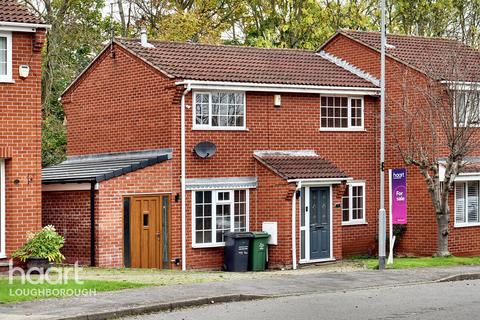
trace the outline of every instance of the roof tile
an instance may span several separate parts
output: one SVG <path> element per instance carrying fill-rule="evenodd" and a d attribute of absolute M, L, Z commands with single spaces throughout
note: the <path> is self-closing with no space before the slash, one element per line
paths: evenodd
<path fill-rule="evenodd" d="M 15 0 L 0 0 L 0 22 L 7 22 L 24 23 L 39 24 L 43 24 L 43 21 L 38 17 L 29 11 L 25 6 L 20 4 Z"/>
<path fill-rule="evenodd" d="M 480 51 L 466 45 L 457 40 L 445 38 L 398 35 L 389 34 L 387 37 L 387 43 L 393 47 L 387 48 L 387 54 L 391 55 L 404 62 L 439 80 L 460 81 L 480 81 Z M 381 36 L 380 32 L 368 32 L 360 31 L 342 30 L 340 33 L 355 39 L 377 50 L 380 50 Z"/>
<path fill-rule="evenodd" d="M 290 49 L 273 49 L 220 45 L 214 45 L 191 43 L 169 42 L 150 41 L 154 48 L 143 47 L 138 40 L 123 39 L 115 39 L 120 44 L 174 78 L 189 80 L 240 82 L 278 84 L 324 86 L 364 87 L 375 88 L 374 84 L 323 58 L 313 51 Z"/>
<path fill-rule="evenodd" d="M 332 178 L 347 178 L 347 174 L 332 163 L 322 157 L 316 156 L 262 156 L 264 157 L 255 156 L 259 161 L 283 178 L 288 180 L 295 179 L 309 179 Z"/>

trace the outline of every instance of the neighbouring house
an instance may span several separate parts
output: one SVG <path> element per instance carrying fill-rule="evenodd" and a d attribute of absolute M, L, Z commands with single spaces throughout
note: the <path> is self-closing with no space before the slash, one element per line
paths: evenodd
<path fill-rule="evenodd" d="M 69 261 L 108 267 L 219 268 L 223 265 L 223 248 L 225 231 L 268 230 L 272 234 L 268 261 L 270 267 L 295 267 L 299 264 L 328 261 L 375 250 L 379 201 L 378 145 L 379 137 L 379 53 L 377 47 L 379 34 L 340 31 L 317 51 L 254 48 L 186 43 L 148 41 L 144 33 L 140 40 L 114 39 L 62 94 L 68 125 L 68 159 L 63 163 L 43 170 L 43 224 L 54 224 L 66 238 L 65 253 Z M 432 254 L 435 249 L 435 222 L 426 188 L 420 175 L 412 170 L 408 175 L 409 209 L 408 229 L 400 244 L 401 251 L 419 254 Z M 423 45 L 429 46 L 432 53 L 438 54 L 452 48 L 442 39 L 391 36 L 389 40 L 396 49 L 389 49 L 388 61 L 389 81 L 395 77 L 392 64 L 414 69 L 422 78 L 428 75 L 405 57 L 416 58 Z M 460 254 L 471 254 L 462 243 L 471 236 L 467 228 L 454 230 L 452 252 Z M 404 165 L 393 149 L 388 149 L 386 169 Z M 390 99 L 400 97 L 400 89 L 389 84 L 387 91 Z M 474 55 L 478 52 L 465 47 L 465 54 Z"/>
<path fill-rule="evenodd" d="M 398 119 L 404 115 L 399 109 L 404 93 L 411 99 L 418 99 L 418 93 L 410 86 L 433 80 L 450 86 L 461 95 L 470 90 L 477 90 L 480 82 L 480 52 L 453 39 L 395 35 L 388 35 L 386 70 L 387 101 L 386 110 L 391 119 Z M 449 226 L 449 249 L 453 255 L 480 255 L 480 218 L 479 209 L 480 154 L 471 154 L 464 172 L 455 179 L 455 189 L 450 196 L 451 216 Z M 423 177 L 417 168 L 413 167 L 408 170 L 408 221 L 406 231 L 399 244 L 398 250 L 404 254 L 421 255 L 433 255 L 437 250 L 437 225 L 432 203 Z M 380 77 L 380 33 L 374 32 L 340 31 L 331 38 L 320 48 L 376 77 Z M 404 165 L 392 136 L 387 134 L 386 168 L 404 167 Z M 416 79 L 406 84 L 411 88 L 406 92 L 403 78 L 405 74 Z M 467 109 L 463 101 L 463 105 L 456 105 L 460 110 Z"/>
<path fill-rule="evenodd" d="M 0 159 L 0 262 L 25 242 L 27 233 L 41 228 L 41 71 L 41 50 L 45 40 L 45 33 L 49 27 L 24 7 L 15 1 L 7 0 L 0 0 Z"/>

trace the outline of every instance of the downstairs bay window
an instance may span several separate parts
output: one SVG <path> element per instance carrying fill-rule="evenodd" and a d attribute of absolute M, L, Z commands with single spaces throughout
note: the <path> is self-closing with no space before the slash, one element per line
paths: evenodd
<path fill-rule="evenodd" d="M 479 181 L 467 181 L 463 182 L 455 182 L 455 227 L 469 226 L 480 225 L 479 212 Z"/>
<path fill-rule="evenodd" d="M 249 217 L 249 190 L 207 190 L 205 191 L 194 191 L 192 195 L 193 243 L 193 247 L 206 247 L 223 246 L 225 241 L 225 232 L 235 232 L 248 231 Z"/>
<path fill-rule="evenodd" d="M 348 184 L 342 197 L 342 225 L 359 224 L 366 224 L 365 213 L 365 183 L 361 182 Z"/>

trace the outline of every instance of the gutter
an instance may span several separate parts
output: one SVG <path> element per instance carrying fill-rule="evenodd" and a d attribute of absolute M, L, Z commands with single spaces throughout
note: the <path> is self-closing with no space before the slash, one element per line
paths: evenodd
<path fill-rule="evenodd" d="M 185 96 L 191 91 L 191 87 L 188 83 L 186 88 L 182 94 L 181 101 L 181 229 L 182 259 L 181 257 L 182 265 L 182 271 L 186 271 L 186 141 L 185 108 Z"/>
<path fill-rule="evenodd" d="M 196 89 L 200 90 L 204 89 L 215 90 L 238 90 L 247 91 L 268 92 L 303 93 L 326 94 L 343 94 L 363 96 L 366 95 L 371 95 L 375 96 L 379 95 L 379 88 L 371 87 L 353 87 L 331 86 L 300 85 L 278 84 L 261 83 L 241 82 L 210 81 L 194 80 L 184 80 L 174 83 L 177 85 L 188 85 L 192 90 Z"/>
<path fill-rule="evenodd" d="M 23 23 L 2 21 L 1 21 L 0 22 L 0 29 L 9 29 L 9 31 L 30 32 L 36 32 L 36 29 L 51 29 L 51 25 L 47 24 L 43 24 Z"/>

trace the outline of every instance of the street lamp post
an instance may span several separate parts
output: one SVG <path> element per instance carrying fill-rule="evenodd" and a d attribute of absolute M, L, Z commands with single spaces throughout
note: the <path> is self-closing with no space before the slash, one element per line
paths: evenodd
<path fill-rule="evenodd" d="M 381 87 L 381 96 L 380 143 L 380 207 L 378 215 L 379 226 L 378 229 L 378 242 L 379 264 L 379 270 L 385 269 L 386 252 L 385 248 L 386 236 L 386 221 L 385 198 L 385 177 L 384 173 L 385 151 L 385 59 L 386 37 L 385 4 L 385 0 L 381 0 L 381 79 L 380 83 Z"/>

